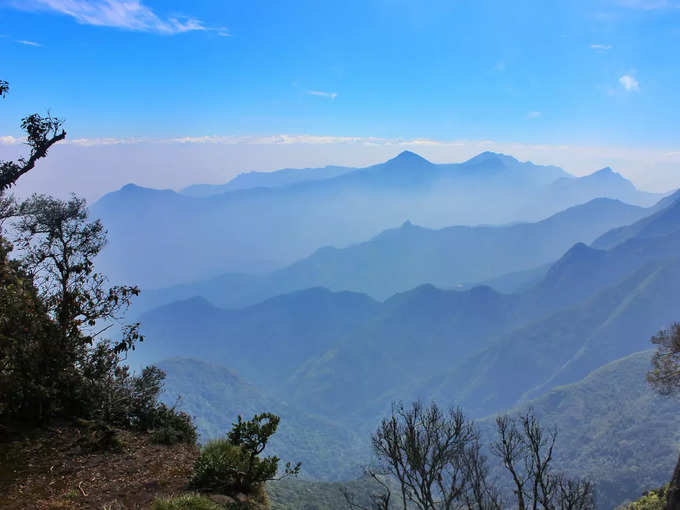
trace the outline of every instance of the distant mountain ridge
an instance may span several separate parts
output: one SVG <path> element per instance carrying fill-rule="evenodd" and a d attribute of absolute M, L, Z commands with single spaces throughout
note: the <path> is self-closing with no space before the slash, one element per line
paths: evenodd
<path fill-rule="evenodd" d="M 545 166 L 535 167 L 531 162 L 519 163 L 514 157 L 490 152 L 484 152 L 460 164 L 434 164 L 414 152 L 405 151 L 384 163 L 365 167 L 326 166 L 321 168 L 285 169 L 268 172 L 248 172 L 239 174 L 229 182 L 219 185 L 199 184 L 188 186 L 179 192 L 190 197 L 204 197 L 232 191 L 263 187 L 267 188 L 287 186 L 302 183 L 330 179 L 354 172 L 379 173 L 387 171 L 394 175 L 406 170 L 413 174 L 413 168 L 435 172 L 455 172 L 462 176 L 469 176 L 480 170 L 487 173 L 497 173 L 503 170 L 520 167 L 531 171 L 538 167 L 547 175 L 543 176 L 547 182 L 569 174 L 557 166 Z"/>
<path fill-rule="evenodd" d="M 646 238 L 673 233 L 679 229 L 678 220 L 680 216 L 680 191 L 661 201 L 656 208 L 655 214 L 650 215 L 630 225 L 620 227 L 612 230 L 602 235 L 592 243 L 592 248 L 605 249 L 612 248 L 634 237 L 646 237 Z"/>
<path fill-rule="evenodd" d="M 527 270 L 556 260 L 577 241 L 589 243 L 601 234 L 617 226 L 630 223 L 649 214 L 649 210 L 610 199 L 595 199 L 583 205 L 575 206 L 536 223 L 524 223 L 494 227 L 448 227 L 438 230 L 429 229 L 406 222 L 399 228 L 384 231 L 369 241 L 341 249 L 326 247 L 287 267 L 266 275 L 226 275 L 204 282 L 167 289 L 144 291 L 139 299 L 138 310 L 148 309 L 175 300 L 201 295 L 220 307 L 234 308 L 250 305 L 275 295 L 318 286 L 336 290 L 348 290 L 365 293 L 376 299 L 382 299 L 425 283 L 432 283 L 440 287 L 454 288 L 463 283 L 484 281 L 511 272 Z"/>
<path fill-rule="evenodd" d="M 502 154 L 484 153 L 463 163 L 436 164 L 407 151 L 381 164 L 345 172 L 334 167 L 319 180 L 313 170 L 299 172 L 305 179 L 290 183 L 284 177 L 268 177 L 270 187 L 258 186 L 197 198 L 168 191 L 152 190 L 129 185 L 104 197 L 91 207 L 93 216 L 101 218 L 109 231 L 110 242 L 100 259 L 100 267 L 116 282 L 135 282 L 146 288 L 162 287 L 204 279 L 226 273 L 261 273 L 284 267 L 324 246 L 344 247 L 373 237 L 386 229 L 410 220 L 416 224 L 435 229 L 455 224 L 493 224 L 542 219 L 569 207 L 599 197 L 602 191 L 585 178 L 566 179 L 571 183 L 567 193 L 553 187 L 554 182 L 569 175 L 557 167 L 533 165 Z M 610 198 L 621 199 L 635 205 L 647 205 L 657 197 L 626 187 L 624 192 L 612 192 Z"/>
<path fill-rule="evenodd" d="M 239 174 L 228 183 L 219 185 L 201 184 L 192 185 L 184 188 L 180 192 L 181 194 L 193 197 L 205 197 L 222 193 L 252 188 L 285 186 L 302 182 L 332 178 L 356 170 L 352 167 L 330 166 L 320 168 L 286 169 L 270 172 L 248 172 Z"/>

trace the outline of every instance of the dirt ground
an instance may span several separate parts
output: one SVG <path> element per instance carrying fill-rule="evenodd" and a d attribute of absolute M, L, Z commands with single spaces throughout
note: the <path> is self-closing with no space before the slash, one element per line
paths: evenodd
<path fill-rule="evenodd" d="M 148 435 L 119 431 L 117 436 L 121 444 L 119 451 L 92 451 L 90 434 L 87 429 L 73 424 L 61 424 L 27 432 L 19 430 L 0 431 L 0 508 L 4 510 L 25 509 L 37 510 L 58 509 L 91 509 L 108 510 L 147 509 L 157 496 L 167 496 L 184 492 L 194 462 L 198 454 L 197 447 L 183 444 L 170 446 L 152 444 Z"/>

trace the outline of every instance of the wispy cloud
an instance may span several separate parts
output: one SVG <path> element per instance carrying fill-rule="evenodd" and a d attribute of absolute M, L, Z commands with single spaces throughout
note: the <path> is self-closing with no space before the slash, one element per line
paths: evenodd
<path fill-rule="evenodd" d="M 629 74 L 625 74 L 619 78 L 619 83 L 623 86 L 626 91 L 631 92 L 635 92 L 640 90 L 639 82 L 635 77 Z"/>
<path fill-rule="evenodd" d="M 522 161 L 529 160 L 541 164 L 558 164 L 574 175 L 588 175 L 595 169 L 610 166 L 643 188 L 662 191 L 680 186 L 680 146 L 650 148 L 535 144 L 498 140 L 381 138 L 354 136 L 330 136 L 306 134 L 271 134 L 267 135 L 235 136 L 222 135 L 167 138 L 85 138 L 61 142 L 35 172 L 31 172 L 21 180 L 15 191 L 19 196 L 27 196 L 34 192 L 49 193 L 66 198 L 74 190 L 92 200 L 129 182 L 135 182 L 143 186 L 179 189 L 198 182 L 224 183 L 241 172 L 250 170 L 265 171 L 280 168 L 314 168 L 331 164 L 362 167 L 385 161 L 404 150 L 412 150 L 437 163 L 462 161 L 487 150 L 513 155 Z M 0 160 L 18 158 L 25 150 L 22 138 L 0 135 Z M 92 168 L 93 156 L 100 162 L 94 175 Z M 194 164 L 190 173 L 181 171 Z"/>
<path fill-rule="evenodd" d="M 307 89 L 306 94 L 316 96 L 328 98 L 328 99 L 333 100 L 338 96 L 338 93 L 334 92 L 329 92 L 312 90 L 308 90 Z"/>
<path fill-rule="evenodd" d="M 88 25 L 110 27 L 133 31 L 156 33 L 169 35 L 193 31 L 202 31 L 211 30 L 216 31 L 221 35 L 229 33 L 224 27 L 208 27 L 200 19 L 184 16 L 161 17 L 140 0 L 23 0 L 14 4 L 18 8 L 28 10 L 47 10 L 70 16 L 79 23 Z"/>
<path fill-rule="evenodd" d="M 542 112 L 538 111 L 531 111 L 527 114 L 527 118 L 530 119 L 536 119 L 541 117 L 542 116 Z"/>
<path fill-rule="evenodd" d="M 43 45 L 39 43 L 33 41 L 25 40 L 16 40 L 17 43 L 24 45 L 35 47 L 42 47 Z"/>
<path fill-rule="evenodd" d="M 607 51 L 611 49 L 612 49 L 612 45 L 606 44 L 591 44 L 589 48 L 601 51 Z"/>

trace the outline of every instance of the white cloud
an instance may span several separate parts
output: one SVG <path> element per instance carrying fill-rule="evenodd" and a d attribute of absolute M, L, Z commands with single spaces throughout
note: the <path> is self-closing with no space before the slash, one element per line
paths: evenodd
<path fill-rule="evenodd" d="M 149 187 L 178 189 L 198 182 L 225 183 L 239 173 L 252 170 L 265 171 L 281 168 L 314 168 L 331 164 L 361 167 L 385 161 L 403 150 L 411 150 L 436 163 L 447 163 L 465 160 L 486 150 L 508 154 L 540 164 L 555 164 L 576 175 L 585 175 L 605 166 L 610 166 L 642 188 L 659 191 L 680 187 L 680 146 L 652 148 L 532 144 L 509 141 L 490 140 L 406 138 L 389 138 L 300 134 L 272 134 L 241 136 L 217 135 L 162 138 L 83 138 L 64 141 L 50 151 L 49 157 L 20 181 L 16 190 L 22 197 L 34 192 L 50 193 L 65 197 L 74 191 L 92 200 L 129 182 Z M 26 154 L 22 138 L 0 135 L 0 160 L 11 160 Z M 193 172 L 185 172 L 190 166 Z"/>
<path fill-rule="evenodd" d="M 328 98 L 332 100 L 333 100 L 339 95 L 335 92 L 329 92 L 312 90 L 308 90 L 305 92 L 309 95 L 310 95 Z"/>
<path fill-rule="evenodd" d="M 109 145 L 132 144 L 142 143 L 150 141 L 149 139 L 141 138 L 79 138 L 77 139 L 67 140 L 61 143 L 82 146 L 96 146 Z"/>
<path fill-rule="evenodd" d="M 530 119 L 536 119 L 541 117 L 542 116 L 542 112 L 538 111 L 532 111 L 527 114 L 527 118 Z"/>
<path fill-rule="evenodd" d="M 23 142 L 23 139 L 14 137 L 15 136 L 0 136 L 0 144 L 5 145 L 14 145 Z"/>
<path fill-rule="evenodd" d="M 591 44 L 590 47 L 592 49 L 603 51 L 607 51 L 611 49 L 612 49 L 612 45 L 606 44 Z"/>
<path fill-rule="evenodd" d="M 42 47 L 42 44 L 33 41 L 25 40 L 16 40 L 17 43 L 24 45 L 36 47 Z"/>
<path fill-rule="evenodd" d="M 639 83 L 635 77 L 629 74 L 625 74 L 619 78 L 619 83 L 623 86 L 625 90 L 631 92 L 635 92 L 640 90 Z"/>
<path fill-rule="evenodd" d="M 32 10 L 49 10 L 73 17 L 79 23 L 89 25 L 111 27 L 127 30 L 171 35 L 184 32 L 197 31 L 216 30 L 221 34 L 228 34 L 227 29 L 207 27 L 202 21 L 195 18 L 178 16 L 163 18 L 159 17 L 152 9 L 143 4 L 141 0 L 25 0 L 20 3 L 14 3 L 17 8 Z"/>

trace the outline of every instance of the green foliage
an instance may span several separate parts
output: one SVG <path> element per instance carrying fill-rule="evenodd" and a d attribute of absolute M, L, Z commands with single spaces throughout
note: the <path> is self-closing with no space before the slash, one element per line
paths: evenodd
<path fill-rule="evenodd" d="M 152 440 L 156 443 L 170 445 L 180 443 L 194 444 L 197 439 L 196 428 L 191 417 L 187 413 L 168 407 L 164 404 L 160 404 L 155 410 L 155 420 L 153 429 Z"/>
<path fill-rule="evenodd" d="M 151 510 L 223 510 L 223 507 L 214 502 L 205 496 L 194 494 L 185 494 L 180 496 L 158 499 L 152 505 Z"/>
<path fill-rule="evenodd" d="M 201 448 L 201 453 L 195 464 L 190 484 L 192 488 L 230 494 L 240 492 L 247 492 L 241 481 L 248 468 L 248 455 L 241 447 L 234 445 L 227 439 L 218 439 L 209 442 Z"/>
<path fill-rule="evenodd" d="M 134 426 L 135 414 L 140 415 L 141 403 L 149 407 L 157 406 L 156 398 L 161 386 L 149 385 L 144 377 L 132 377 L 120 358 L 140 338 L 135 325 L 125 328 L 123 339 L 116 343 L 96 339 L 95 325 L 110 324 L 129 304 L 130 298 L 138 292 L 134 287 L 105 287 L 105 276 L 94 272 L 94 260 L 106 242 L 106 235 L 99 221 L 88 222 L 85 201 L 75 198 L 65 201 L 42 196 L 34 196 L 14 210 L 16 239 L 20 251 L 18 260 L 9 260 L 11 245 L 3 242 L 0 258 L 3 308 L 0 312 L 0 334 L 3 340 L 0 347 L 0 380 L 10 393 L 1 393 L 0 418 L 33 422 L 45 421 L 57 415 L 98 420 L 111 425 Z"/>
<path fill-rule="evenodd" d="M 229 441 L 233 444 L 241 447 L 252 455 L 257 455 L 263 451 L 266 446 L 269 439 L 277 430 L 281 418 L 271 413 L 263 413 L 255 416 L 249 421 L 244 421 L 239 414 L 237 422 L 233 424 L 233 429 L 227 435 Z"/>
<path fill-rule="evenodd" d="M 121 358 L 144 338 L 138 332 L 138 324 L 124 326 L 122 338 L 116 342 L 100 339 L 98 335 L 112 326 L 139 291 L 137 287 L 107 285 L 105 276 L 95 271 L 94 261 L 107 241 L 106 232 L 99 220 L 89 221 L 86 201 L 75 196 L 65 201 L 42 195 L 35 195 L 18 205 L 12 197 L 3 194 L 40 159 L 45 157 L 49 148 L 66 136 L 60 119 L 34 114 L 23 118 L 21 126 L 25 133 L 31 157 L 13 162 L 0 162 L 0 226 L 10 218 L 19 258 L 9 258 L 14 246 L 0 235 L 0 422 L 23 421 L 34 424 L 59 416 L 93 423 L 91 443 L 107 449 L 118 447 L 113 426 L 154 432 L 154 439 L 163 443 L 196 442 L 196 432 L 189 416 L 158 402 L 165 373 L 154 367 L 146 367 L 139 376 L 131 374 Z M 0 80 L 0 98 L 10 90 L 7 82 Z"/>
<path fill-rule="evenodd" d="M 274 455 L 260 459 L 259 454 L 263 452 L 269 439 L 276 431 L 280 418 L 270 412 L 254 415 L 253 420 L 245 421 L 239 416 L 231 431 L 227 434 L 227 438 L 210 441 L 203 447 L 194 467 L 194 471 L 190 484 L 193 488 L 209 490 L 230 494 L 236 493 L 253 494 L 262 489 L 263 482 L 275 479 L 278 469 L 279 458 Z M 300 463 L 294 466 L 287 462 L 283 476 L 296 476 L 300 470 Z"/>
<path fill-rule="evenodd" d="M 50 115 L 44 116 L 36 114 L 31 114 L 21 120 L 21 128 L 26 134 L 26 144 L 30 150 L 29 158 L 21 158 L 16 161 L 0 161 L 0 195 L 16 183 L 19 178 L 33 168 L 38 160 L 45 157 L 49 148 L 66 137 L 66 133 L 63 129 L 63 121 Z M 9 91 L 9 85 L 5 80 L 0 80 L 0 98 L 4 98 Z"/>
<path fill-rule="evenodd" d="M 637 500 L 627 505 L 620 507 L 619 510 L 666 510 L 666 491 L 668 486 L 666 486 L 661 488 L 649 491 Z"/>
<path fill-rule="evenodd" d="M 661 331 L 651 338 L 651 342 L 657 346 L 657 350 L 652 359 L 652 367 L 647 375 L 647 379 L 654 389 L 663 395 L 668 395 L 677 394 L 680 390 L 680 323 L 674 323 L 667 329 Z"/>
<path fill-rule="evenodd" d="M 45 307 L 39 298 L 31 279 L 19 268 L 17 263 L 10 261 L 7 256 L 12 246 L 0 237 L 0 417 L 9 416 L 31 421 L 52 413 L 59 401 L 59 388 L 70 388 L 71 377 L 52 361 L 59 358 L 63 346 L 57 339 L 56 327 L 48 318 Z"/>

